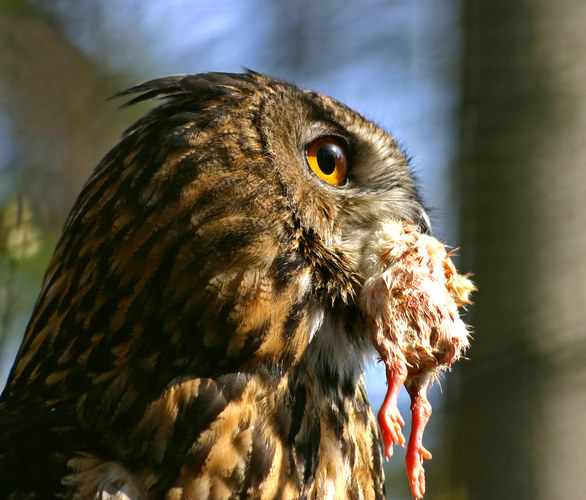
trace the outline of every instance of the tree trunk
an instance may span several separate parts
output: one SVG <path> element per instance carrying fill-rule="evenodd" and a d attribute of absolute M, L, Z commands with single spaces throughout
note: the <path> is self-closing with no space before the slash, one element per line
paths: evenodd
<path fill-rule="evenodd" d="M 583 0 L 490 2 L 466 0 L 463 19 L 464 27 L 463 95 L 460 168 L 462 203 L 462 268 L 473 270 L 479 289 L 469 318 L 475 332 L 469 361 L 460 366 L 461 388 L 452 409 L 453 472 L 449 498 L 492 499 L 519 499 L 586 498 L 586 4 Z"/>

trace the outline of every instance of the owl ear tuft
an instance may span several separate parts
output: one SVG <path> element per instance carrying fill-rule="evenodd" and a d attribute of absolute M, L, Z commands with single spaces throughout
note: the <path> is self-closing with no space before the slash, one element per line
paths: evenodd
<path fill-rule="evenodd" d="M 257 78 L 259 74 L 250 71 L 244 74 L 211 72 L 195 75 L 187 75 L 181 74 L 150 80 L 131 87 L 115 94 L 113 98 L 128 96 L 135 94 L 139 94 L 122 105 L 124 107 L 155 98 L 163 99 L 175 96 L 191 95 L 200 99 L 207 97 L 217 97 L 232 94 L 236 94 L 241 91 L 245 83 L 252 77 Z"/>

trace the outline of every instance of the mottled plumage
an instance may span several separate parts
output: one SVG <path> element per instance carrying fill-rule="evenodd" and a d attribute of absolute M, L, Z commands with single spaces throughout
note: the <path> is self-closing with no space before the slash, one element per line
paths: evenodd
<path fill-rule="evenodd" d="M 0 404 L 0 498 L 43 498 L 61 495 L 67 498 L 197 499 L 252 498 L 384 498 L 382 438 L 363 386 L 364 361 L 375 354 L 358 299 L 365 278 L 360 271 L 361 255 L 375 233 L 388 220 L 404 220 L 427 230 L 427 221 L 403 155 L 393 138 L 350 109 L 329 98 L 250 71 L 241 75 L 214 73 L 164 78 L 139 85 L 123 93 L 138 95 L 131 102 L 161 97 L 162 103 L 133 126 L 97 168 L 75 204 L 47 272 L 43 286 Z M 319 179 L 308 162 L 308 147 L 325 137 L 347 158 L 347 174 L 340 186 Z"/>

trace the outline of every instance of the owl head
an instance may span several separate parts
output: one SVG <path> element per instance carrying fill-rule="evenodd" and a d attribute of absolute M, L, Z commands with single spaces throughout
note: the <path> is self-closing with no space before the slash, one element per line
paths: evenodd
<path fill-rule="evenodd" d="M 282 373 L 301 361 L 311 345 L 324 367 L 339 364 L 370 348 L 357 298 L 365 278 L 361 272 L 364 248 L 385 220 L 406 220 L 427 231 L 430 224 L 418 196 L 405 156 L 391 136 L 338 101 L 250 71 L 243 74 L 212 73 L 164 78 L 137 85 L 121 95 L 137 95 L 128 104 L 155 98 L 163 101 L 127 131 L 122 141 L 100 163 L 75 204 L 49 269 L 7 390 L 18 400 L 20 394 L 45 400 L 74 398 L 84 419 L 93 420 L 102 411 L 114 418 L 123 414 L 144 396 L 161 390 L 174 379 L 193 375 L 211 377 L 234 371 L 264 370 Z"/>

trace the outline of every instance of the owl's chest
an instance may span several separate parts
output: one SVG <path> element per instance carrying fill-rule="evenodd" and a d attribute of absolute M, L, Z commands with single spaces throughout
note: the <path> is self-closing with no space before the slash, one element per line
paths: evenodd
<path fill-rule="evenodd" d="M 178 476 L 168 493 L 166 498 L 274 498 L 293 499 L 304 498 L 327 499 L 360 498 L 383 498 L 380 441 L 377 424 L 360 381 L 353 396 L 343 395 L 342 391 L 327 396 L 311 383 L 295 387 L 291 393 L 292 380 L 283 380 L 273 391 L 264 393 L 247 391 L 240 400 L 231 402 L 196 440 L 180 468 Z"/>
<path fill-rule="evenodd" d="M 299 364 L 285 372 L 259 370 L 226 374 L 216 378 L 186 378 L 169 387 L 161 396 L 150 404 L 145 414 L 125 440 L 130 450 L 144 450 L 141 456 L 128 456 L 120 449 L 119 461 L 82 460 L 69 465 L 75 470 L 68 480 L 74 489 L 90 483 L 96 485 L 96 495 L 112 491 L 134 492 L 127 498 L 292 498 L 384 498 L 380 437 L 378 427 L 366 395 L 362 378 L 364 353 L 350 342 L 340 342 L 340 335 L 347 335 L 331 318 L 318 316 L 311 340 Z"/>

